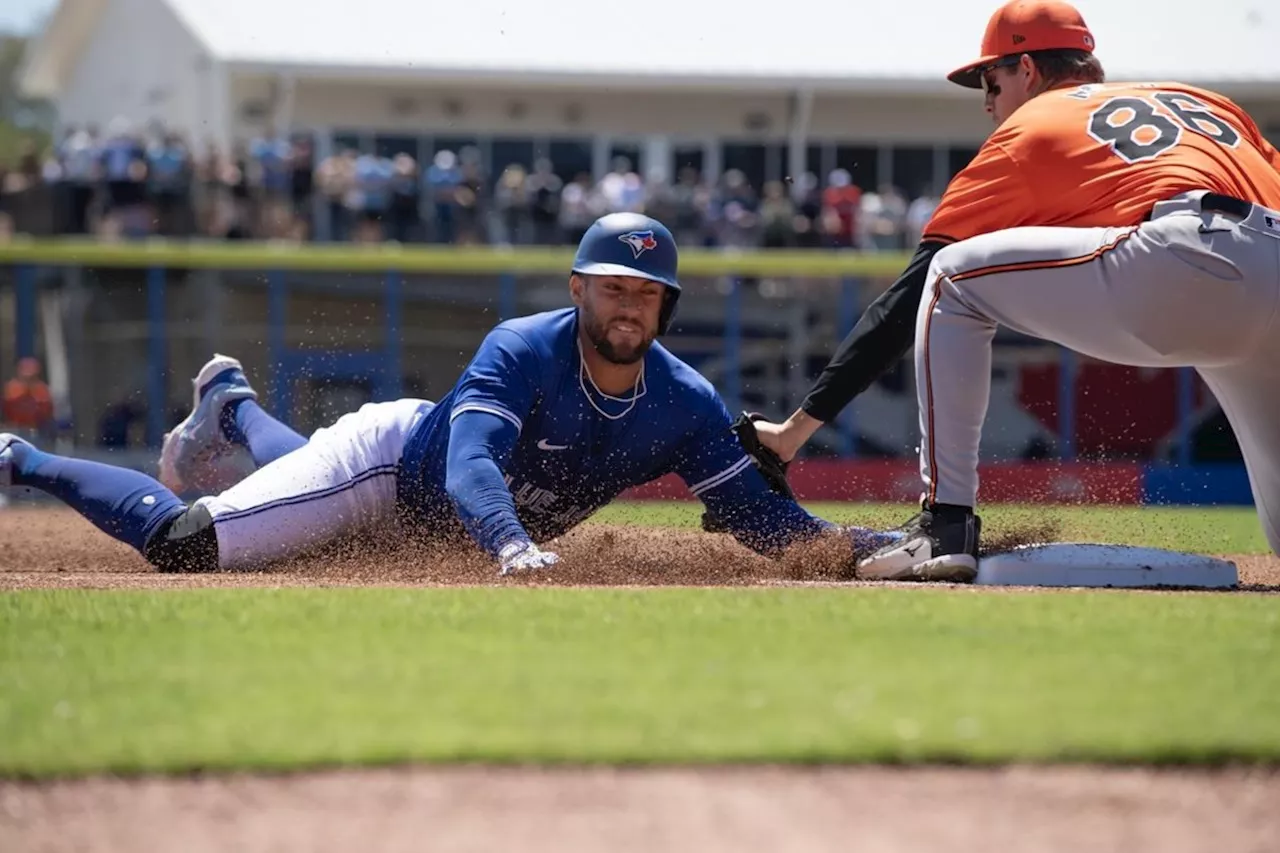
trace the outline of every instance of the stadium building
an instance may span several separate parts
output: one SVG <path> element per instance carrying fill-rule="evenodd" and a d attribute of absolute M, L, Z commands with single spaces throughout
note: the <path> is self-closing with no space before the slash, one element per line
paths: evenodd
<path fill-rule="evenodd" d="M 600 178 L 620 153 L 646 174 L 671 177 L 686 164 L 709 176 L 740 168 L 752 183 L 843 167 L 865 189 L 892 182 L 911 195 L 940 186 L 969 159 L 990 128 L 974 95 L 944 81 L 945 73 L 973 57 L 993 3 L 972 0 L 832 5 L 822 0 L 794 0 L 761 16 L 728 13 L 722 4 L 656 0 L 630 9 L 606 10 L 590 0 L 560 0 L 547 6 L 492 0 L 453 4 L 374 0 L 353 4 L 282 0 L 66 0 L 60 4 L 23 69 L 24 91 L 56 101 L 64 125 L 105 124 L 120 115 L 139 123 L 158 121 L 200 143 L 230 144 L 280 130 L 310 134 L 320 157 L 342 145 L 428 160 L 437 149 L 475 145 L 490 173 L 546 155 L 566 180 L 583 171 Z M 1201 50 L 1204 4 L 1173 0 L 1159 6 L 1095 1 L 1078 3 L 1099 39 L 1098 51 L 1113 79 L 1175 79 L 1216 87 L 1252 111 L 1271 134 L 1280 133 L 1280 16 L 1270 7 L 1214 9 L 1218 46 Z"/>
<path fill-rule="evenodd" d="M 940 189 L 969 159 L 991 129 L 977 93 L 946 83 L 945 73 L 973 58 L 993 1 L 844 4 L 797 0 L 762 15 L 728 13 L 722 4 L 660 0 L 618 9 L 583 0 L 563 0 L 548 6 L 481 0 L 458 4 L 371 0 L 357 4 L 288 0 L 63 0 L 29 51 L 19 79 L 25 94 L 54 101 L 62 128 L 108 125 L 118 118 L 180 132 L 195 148 L 230 149 L 280 135 L 309 138 L 317 162 L 344 148 L 385 157 L 407 152 L 425 168 L 438 151 L 472 150 L 487 176 L 546 157 L 561 178 L 601 180 L 621 154 L 650 181 L 671 181 L 687 166 L 711 181 L 735 168 L 754 186 L 842 169 L 867 193 L 892 184 L 911 197 Z M 281 271 L 277 276 L 206 269 L 169 271 L 163 288 L 147 289 L 144 271 L 43 270 L 45 289 L 63 293 L 69 401 L 83 439 L 112 411 L 138 407 L 137 388 L 148 387 L 148 435 L 154 441 L 162 419 L 153 403 L 166 397 L 174 412 L 186 406 L 187 378 L 215 347 L 232 351 L 265 374 L 289 351 L 286 416 L 305 429 L 390 388 L 427 396 L 443 394 L 477 340 L 498 314 L 497 279 L 441 274 L 405 276 L 394 383 L 364 377 L 371 353 L 387 351 L 381 277 Z M 1174 374 L 1064 361 L 1053 348 L 1000 339 L 984 455 L 1003 458 L 1057 453 L 1064 429 L 1073 436 L 1071 453 L 1139 458 L 1170 454 L 1187 417 L 1197 426 L 1221 417 L 1209 395 Z M 751 280 L 727 330 L 726 281 L 691 278 L 671 346 L 742 403 L 782 416 L 794 405 L 858 311 L 888 282 L 882 275 L 860 279 L 853 300 L 839 281 Z M 1263 6 L 1214 9 L 1214 44 L 1205 45 L 1203 4 L 1171 0 L 1160 5 L 1080 1 L 1111 79 L 1175 79 L 1221 90 L 1249 109 L 1269 137 L 1280 142 L 1280 13 Z M 815 449 L 910 457 L 917 411 L 906 364 L 857 399 L 842 430 L 823 430 Z M 524 275 L 509 309 L 528 311 L 564 304 L 564 275 Z M 1080 407 L 1065 428 L 1060 400 L 1068 387 L 1081 399 L 1124 401 L 1124 405 Z M 316 201 L 316 220 L 323 233 L 328 212 Z M 98 370 L 111 359 L 128 369 Z"/>

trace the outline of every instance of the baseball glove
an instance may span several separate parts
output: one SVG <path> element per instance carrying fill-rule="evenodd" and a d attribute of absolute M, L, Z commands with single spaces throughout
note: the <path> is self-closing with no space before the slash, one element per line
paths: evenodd
<path fill-rule="evenodd" d="M 750 456 L 772 490 L 795 500 L 795 495 L 786 478 L 787 464 L 773 451 L 761 443 L 753 422 L 765 419 L 763 415 L 757 413 L 743 412 L 731 425 L 732 430 L 738 438 L 746 453 Z M 724 532 L 724 528 L 704 510 L 702 517 L 702 528 L 708 532 Z"/>

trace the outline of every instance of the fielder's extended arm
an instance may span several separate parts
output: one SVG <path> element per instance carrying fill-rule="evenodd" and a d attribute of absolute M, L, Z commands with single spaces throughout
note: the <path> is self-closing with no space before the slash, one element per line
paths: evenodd
<path fill-rule="evenodd" d="M 806 414 L 823 423 L 833 421 L 848 403 L 898 362 L 912 346 L 917 315 L 929 267 L 936 252 L 945 246 L 946 242 L 929 240 L 921 242 L 909 264 L 893 285 L 869 306 L 853 329 L 841 343 L 799 408 Z"/>

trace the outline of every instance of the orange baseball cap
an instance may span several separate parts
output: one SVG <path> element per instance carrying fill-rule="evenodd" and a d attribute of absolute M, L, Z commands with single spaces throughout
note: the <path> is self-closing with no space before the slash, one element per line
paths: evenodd
<path fill-rule="evenodd" d="M 946 79 L 962 86 L 977 89 L 982 88 L 980 69 L 1010 55 L 1020 55 L 1034 51 L 1072 49 L 1093 52 L 1095 40 L 1078 10 L 1062 0 L 1011 0 L 995 12 L 989 20 L 982 43 L 980 58 L 950 73 Z"/>

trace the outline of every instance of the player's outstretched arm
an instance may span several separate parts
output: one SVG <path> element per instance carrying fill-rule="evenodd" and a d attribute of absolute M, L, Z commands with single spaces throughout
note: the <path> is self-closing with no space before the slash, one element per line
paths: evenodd
<path fill-rule="evenodd" d="M 451 412 L 445 488 L 463 525 L 479 545 L 501 562 L 502 574 L 548 566 L 558 561 L 557 555 L 538 549 L 518 519 L 514 501 L 503 474 L 523 427 L 523 420 L 533 408 L 540 368 L 537 355 L 522 335 L 501 325 L 488 334 L 458 384 Z"/>
<path fill-rule="evenodd" d="M 546 567 L 558 561 L 558 555 L 538 549 L 518 519 L 514 500 L 506 484 L 502 471 L 519 437 L 519 430 L 506 418 L 485 411 L 469 410 L 459 414 L 451 421 L 447 461 L 446 490 L 465 529 L 482 548 L 501 563 L 501 574 Z"/>
<path fill-rule="evenodd" d="M 894 284 L 869 306 L 853 329 L 843 341 L 797 411 L 781 424 L 757 420 L 756 427 L 762 443 L 788 462 L 824 423 L 833 420 L 848 403 L 899 361 L 913 344 L 916 319 L 929 267 L 935 254 L 948 243 L 943 241 L 927 240 L 920 244 L 910 263 Z"/>
<path fill-rule="evenodd" d="M 807 512 L 791 497 L 773 489 L 758 469 L 734 433 L 732 423 L 722 402 L 717 401 L 716 408 L 701 426 L 694 431 L 679 456 L 675 471 L 703 503 L 716 529 L 731 533 L 744 546 L 767 556 L 778 556 L 789 546 L 837 530 L 835 526 Z"/>
<path fill-rule="evenodd" d="M 949 183 L 910 262 L 894 284 L 870 305 L 837 350 L 796 413 L 782 424 L 757 423 L 762 442 L 788 462 L 823 424 L 832 421 L 849 402 L 904 357 L 914 342 L 917 318 L 930 267 L 936 254 L 947 246 L 972 236 L 1032 222 L 1039 204 L 1016 160 L 1006 150 L 996 133 L 982 147 L 972 162 Z"/>

